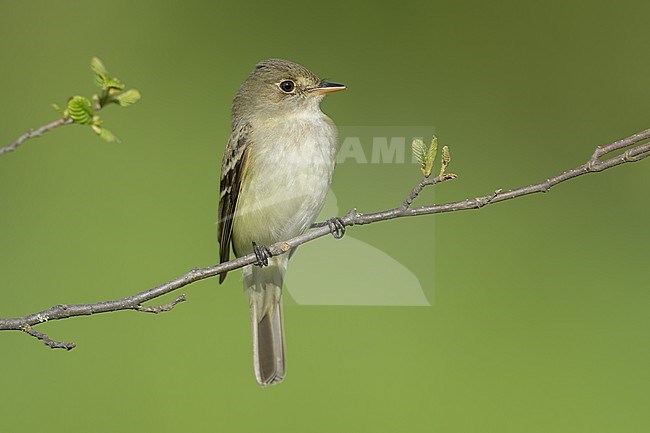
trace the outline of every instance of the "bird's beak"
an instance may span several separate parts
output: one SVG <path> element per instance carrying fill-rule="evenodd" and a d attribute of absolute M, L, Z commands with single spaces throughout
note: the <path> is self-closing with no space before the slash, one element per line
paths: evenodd
<path fill-rule="evenodd" d="M 312 88 L 308 90 L 309 93 L 318 95 L 330 93 L 339 91 L 347 89 L 345 85 L 341 84 L 326 82 L 322 82 L 319 87 Z"/>

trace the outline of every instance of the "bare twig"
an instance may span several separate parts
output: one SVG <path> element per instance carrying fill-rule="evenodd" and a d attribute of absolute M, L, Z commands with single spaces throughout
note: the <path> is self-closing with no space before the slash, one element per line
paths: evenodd
<path fill-rule="evenodd" d="M 0 148 L 0 155 L 13 151 L 24 142 L 28 139 L 38 137 L 58 127 L 69 124 L 73 123 L 73 119 L 67 118 L 69 119 L 61 118 L 57 120 L 42 126 L 34 130 L 30 130 L 19 137 L 14 141 L 8 145 L 4 147 Z"/>
<path fill-rule="evenodd" d="M 47 346 L 53 349 L 62 349 L 71 350 L 76 346 L 75 343 L 69 342 L 59 342 L 51 339 L 45 334 L 34 329 L 30 326 L 26 326 L 28 327 L 22 328 L 22 331 L 42 341 Z"/>
<path fill-rule="evenodd" d="M 401 205 L 393 209 L 367 214 L 360 214 L 353 209 L 340 219 L 345 226 L 361 225 L 398 218 L 480 208 L 495 203 L 535 193 L 546 192 L 555 185 L 585 174 L 599 172 L 629 162 L 635 162 L 650 156 L 650 143 L 637 144 L 650 137 L 649 129 L 606 146 L 598 147 L 589 161 L 584 164 L 537 183 L 506 191 L 498 190 L 492 194 L 445 204 L 437 204 L 412 208 L 411 204 L 424 187 L 455 178 L 454 174 L 446 174 L 421 181 Z M 72 349 L 74 343 L 57 343 L 50 339 L 46 335 L 33 330 L 32 326 L 47 321 L 121 310 L 131 310 L 151 312 L 167 311 L 186 298 L 181 296 L 169 304 L 157 307 L 144 307 L 140 304 L 154 299 L 197 281 L 215 276 L 256 262 L 256 255 L 252 253 L 245 256 L 211 267 L 195 269 L 173 280 L 137 294 L 119 299 L 88 304 L 58 305 L 40 312 L 16 318 L 0 319 L 0 330 L 21 330 L 44 341 L 50 347 Z M 278 242 L 268 247 L 272 256 L 281 255 L 300 245 L 329 234 L 330 230 L 327 223 L 319 223 L 306 233 L 283 242 Z M 603 155 L 635 145 L 621 154 L 602 160 Z"/>
<path fill-rule="evenodd" d="M 614 151 L 619 150 L 632 145 L 646 139 L 650 138 L 650 128 L 633 135 L 617 141 L 605 146 L 601 146 L 597 147 L 592 156 L 589 162 L 593 165 L 597 164 L 598 160 L 603 156 Z"/>
<path fill-rule="evenodd" d="M 444 173 L 439 176 L 432 178 L 426 177 L 417 185 L 413 189 L 408 197 L 404 201 L 400 209 L 406 210 L 410 207 L 412 203 L 426 186 L 433 185 L 448 180 L 456 179 L 458 176 L 452 173 L 444 174 Z"/>
<path fill-rule="evenodd" d="M 178 303 L 186 301 L 186 297 L 184 294 L 179 296 L 173 301 L 169 303 L 163 305 L 153 306 L 144 306 L 140 305 L 135 309 L 140 312 L 147 312 L 157 314 L 164 312 L 171 311 Z"/>

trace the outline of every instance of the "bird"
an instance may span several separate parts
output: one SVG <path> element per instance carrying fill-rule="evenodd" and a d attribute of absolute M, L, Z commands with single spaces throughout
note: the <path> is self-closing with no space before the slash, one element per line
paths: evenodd
<path fill-rule="evenodd" d="M 231 246 L 236 258 L 255 252 L 257 263 L 242 268 L 244 286 L 249 298 L 253 346 L 253 361 L 256 380 L 263 387 L 281 382 L 286 374 L 285 342 L 282 306 L 282 287 L 290 256 L 295 252 L 271 257 L 268 245 L 289 239 L 308 231 L 323 207 L 332 178 L 339 146 L 338 131 L 334 122 L 321 111 L 320 104 L 325 95 L 346 89 L 345 85 L 324 81 L 305 67 L 288 60 L 274 58 L 259 62 L 242 84 L 233 99 L 231 118 L 231 133 L 223 154 L 221 169 L 218 221 L 218 239 L 221 264 L 229 260 Z M 346 229 L 340 218 L 330 218 L 328 223 L 334 237 L 341 237 Z M 221 273 L 220 284 L 224 281 L 227 273 Z"/>

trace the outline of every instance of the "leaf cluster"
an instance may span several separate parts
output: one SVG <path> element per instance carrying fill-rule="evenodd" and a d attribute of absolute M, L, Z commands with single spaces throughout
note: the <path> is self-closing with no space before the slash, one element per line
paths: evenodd
<path fill-rule="evenodd" d="M 94 132 L 107 142 L 114 142 L 119 140 L 114 134 L 103 126 L 103 121 L 97 113 L 101 109 L 110 104 L 115 104 L 123 107 L 127 107 L 134 104 L 140 100 L 141 96 L 138 90 L 134 89 L 125 90 L 126 86 L 119 78 L 111 76 L 102 61 L 98 57 L 93 57 L 90 66 L 95 75 L 95 84 L 102 89 L 98 94 L 93 95 L 92 101 L 84 96 L 73 96 L 68 99 L 65 109 L 54 103 L 53 107 L 62 114 L 65 119 L 70 119 L 73 123 L 90 126 Z"/>
<path fill-rule="evenodd" d="M 422 139 L 417 138 L 412 141 L 412 151 L 416 161 L 420 164 L 420 168 L 425 178 L 429 178 L 431 174 L 437 154 L 438 148 L 438 138 L 434 135 L 429 145 L 425 144 Z M 447 146 L 443 146 L 441 158 L 441 166 L 439 175 L 443 175 L 451 161 L 449 149 Z"/>

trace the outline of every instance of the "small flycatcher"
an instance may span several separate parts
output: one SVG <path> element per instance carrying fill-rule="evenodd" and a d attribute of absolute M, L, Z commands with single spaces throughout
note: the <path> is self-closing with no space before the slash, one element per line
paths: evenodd
<path fill-rule="evenodd" d="M 229 261 L 231 244 L 237 258 L 255 251 L 260 265 L 243 267 L 244 286 L 249 296 L 253 340 L 254 368 L 257 381 L 261 386 L 281 382 L 285 375 L 285 350 L 281 300 L 283 280 L 290 254 L 268 258 L 264 257 L 265 246 L 297 236 L 309 228 L 322 209 L 331 180 L 339 147 L 337 128 L 331 119 L 320 110 L 320 102 L 327 93 L 345 90 L 345 85 L 325 82 L 305 68 L 288 60 L 270 59 L 258 64 L 241 86 L 234 99 L 232 107 L 232 131 L 223 156 L 221 172 L 218 232 L 221 262 Z M 220 275 L 220 283 L 225 279 L 226 273 Z"/>

